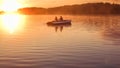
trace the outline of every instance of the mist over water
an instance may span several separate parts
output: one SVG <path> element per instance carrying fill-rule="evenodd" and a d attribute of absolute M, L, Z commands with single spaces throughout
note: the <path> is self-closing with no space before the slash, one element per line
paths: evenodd
<path fill-rule="evenodd" d="M 0 25 L 0 68 L 120 68 L 120 42 L 119 44 L 120 38 L 120 16 L 81 16 L 63 15 L 64 19 L 71 19 L 72 21 L 72 25 L 67 25 L 69 26 L 64 25 L 58 26 L 48 26 L 46 23 L 49 21 L 54 20 L 55 15 L 20 15 L 20 17 L 17 16 L 17 20 L 19 21 L 15 21 L 13 20 L 12 22 L 18 22 L 25 23 L 18 27 L 21 29 L 15 29 L 13 33 L 9 33 L 9 30 L 6 30 L 5 25 L 3 29 L 3 24 Z M 1 24 L 5 22 L 1 20 L 5 20 L 1 15 L 0 18 Z M 10 23 L 11 23 L 11 21 L 6 21 Z M 61 15 L 57 15 L 55 16 L 59 16 Z"/>

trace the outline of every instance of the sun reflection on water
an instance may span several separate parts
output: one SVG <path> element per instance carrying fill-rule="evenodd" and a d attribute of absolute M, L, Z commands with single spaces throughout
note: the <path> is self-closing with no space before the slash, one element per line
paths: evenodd
<path fill-rule="evenodd" d="M 11 13 L 12 14 L 5 14 L 1 16 L 1 19 L 2 23 L 1 21 L 2 27 L 4 30 L 9 32 L 10 33 L 15 33 L 13 32 L 17 31 L 23 27 L 24 23 L 25 20 L 23 19 L 25 19 L 24 16 L 20 15 L 21 14 L 17 14 L 13 13 L 15 14 Z"/>

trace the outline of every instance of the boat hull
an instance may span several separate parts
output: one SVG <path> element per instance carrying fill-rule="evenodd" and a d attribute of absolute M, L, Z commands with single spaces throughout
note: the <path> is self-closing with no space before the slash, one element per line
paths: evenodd
<path fill-rule="evenodd" d="M 56 21 L 48 22 L 47 25 L 66 25 L 71 24 L 71 20 L 64 20 L 62 21 Z"/>

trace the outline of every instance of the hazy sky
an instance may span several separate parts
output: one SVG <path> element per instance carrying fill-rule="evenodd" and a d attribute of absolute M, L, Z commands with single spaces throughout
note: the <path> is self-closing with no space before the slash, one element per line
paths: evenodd
<path fill-rule="evenodd" d="M 32 7 L 30 6 L 35 7 L 47 7 L 45 8 L 49 7 L 53 7 L 58 6 L 67 5 L 78 4 L 92 2 L 112 2 L 119 3 L 120 1 L 120 0 L 16 0 L 20 2 L 18 3 L 21 3 L 25 8 L 26 6 L 30 7 L 28 6 Z M 0 0 L 1 3 L 3 1 L 1 0 Z M 11 0 L 7 0 L 9 1 Z"/>

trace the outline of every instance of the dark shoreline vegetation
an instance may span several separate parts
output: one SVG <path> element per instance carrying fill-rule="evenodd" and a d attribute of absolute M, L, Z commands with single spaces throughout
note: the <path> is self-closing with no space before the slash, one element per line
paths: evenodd
<path fill-rule="evenodd" d="M 120 15 L 120 4 L 116 4 L 106 3 L 85 3 L 87 4 L 75 5 L 67 5 L 58 7 L 48 8 L 34 7 L 27 7 L 18 9 L 18 11 L 17 12 L 21 14 L 30 15 L 36 15 L 43 14 L 41 15 L 46 14 L 62 14 L 77 15 Z M 5 12 L 1 11 L 0 14 L 4 13 Z"/>

